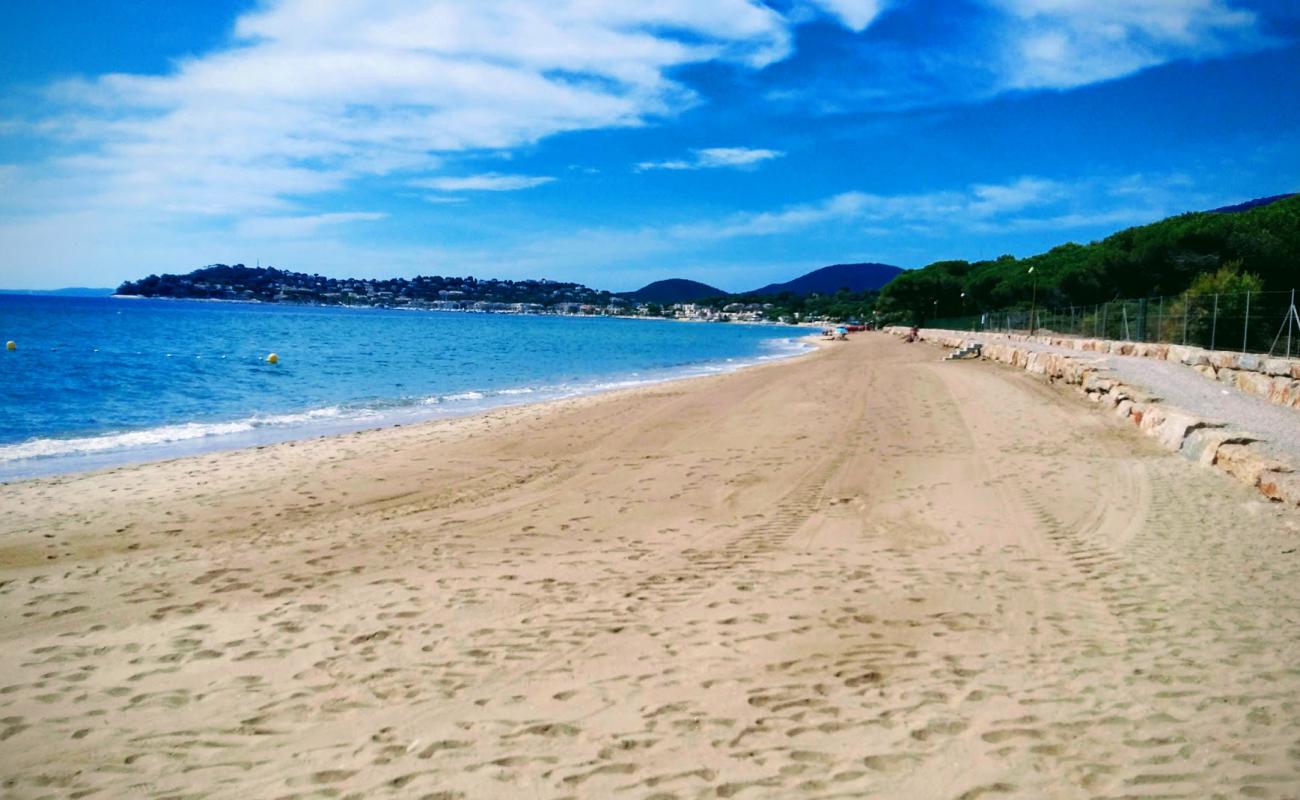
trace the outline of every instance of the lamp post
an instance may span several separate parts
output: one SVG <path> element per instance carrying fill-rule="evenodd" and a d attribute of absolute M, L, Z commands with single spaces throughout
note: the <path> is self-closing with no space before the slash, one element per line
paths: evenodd
<path fill-rule="evenodd" d="M 963 320 L 966 313 L 966 309 L 965 300 L 966 294 L 964 291 L 960 293 L 961 303 L 961 313 Z"/>
<path fill-rule="evenodd" d="M 1037 279 L 1034 275 L 1033 282 L 1033 286 L 1031 298 L 1031 309 L 1029 321 L 1029 336 L 1033 336 L 1035 331 L 1035 320 L 1034 320 L 1036 309 L 1036 285 Z M 1028 274 L 1033 275 L 1035 268 L 1031 266 L 1028 270 Z"/>

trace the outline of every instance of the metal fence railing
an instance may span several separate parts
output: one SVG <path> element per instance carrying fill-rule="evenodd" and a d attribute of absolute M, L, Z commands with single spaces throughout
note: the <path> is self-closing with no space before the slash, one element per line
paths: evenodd
<path fill-rule="evenodd" d="M 1214 350 L 1230 350 L 1284 356 L 1300 355 L 1300 316 L 1297 312 L 1296 290 L 1276 292 L 1250 292 L 1238 294 L 1184 295 L 1112 301 L 1094 305 L 1051 308 L 1021 308 L 932 320 L 926 326 L 975 331 L 1029 332 L 1095 338 L 1191 345 Z"/>

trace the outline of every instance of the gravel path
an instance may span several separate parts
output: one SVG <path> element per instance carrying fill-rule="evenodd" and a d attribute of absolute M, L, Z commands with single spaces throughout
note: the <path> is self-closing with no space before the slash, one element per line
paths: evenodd
<path fill-rule="evenodd" d="M 1226 423 L 1229 429 L 1258 435 L 1264 449 L 1292 464 L 1300 465 L 1300 413 L 1202 376 L 1184 365 L 1149 358 L 1085 352 L 1033 342 L 1016 341 L 1016 345 L 1037 351 L 1060 353 L 1080 358 L 1095 360 L 1122 382 L 1161 398 L 1169 405 L 1211 421 Z"/>

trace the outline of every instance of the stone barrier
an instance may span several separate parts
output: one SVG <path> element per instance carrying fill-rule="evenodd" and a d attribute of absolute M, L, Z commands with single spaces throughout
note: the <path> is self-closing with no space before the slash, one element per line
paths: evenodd
<path fill-rule="evenodd" d="M 1283 406 L 1300 409 L 1300 358 L 1275 358 L 1257 354 L 1207 350 L 1197 347 L 1160 343 L 1146 343 L 1114 340 L 1066 337 L 1049 334 L 1033 335 L 999 332 L 980 332 L 977 337 L 984 342 L 996 339 L 1008 341 L 1028 341 L 1076 351 L 1150 358 L 1184 364 L 1209 379 L 1218 381 Z M 945 330 L 946 339 L 969 338 L 974 335 Z M 887 328 L 892 331 L 907 329 Z"/>
<path fill-rule="evenodd" d="M 1126 419 L 1166 448 L 1195 461 L 1219 469 L 1254 488 L 1269 499 L 1300 507 L 1300 475 L 1295 466 L 1278 460 L 1257 447 L 1259 437 L 1243 431 L 1229 431 L 1223 423 L 1202 418 L 1164 403 L 1161 398 L 1124 384 L 1100 371 L 1097 361 L 1088 359 L 1083 353 L 1110 353 L 1176 360 L 1200 370 L 1205 366 L 1215 371 L 1216 380 L 1224 372 L 1234 373 L 1231 381 L 1235 386 L 1240 373 L 1281 380 L 1285 375 L 1255 370 L 1256 361 L 1247 360 L 1243 369 L 1242 356 L 1171 345 L 1032 337 L 1032 341 L 1066 347 L 1058 342 L 1069 341 L 1090 345 L 1071 348 L 1082 352 L 1078 355 L 1036 351 L 1017 345 L 1016 335 L 981 333 L 976 337 L 956 331 L 937 329 L 919 329 L 920 340 L 951 349 L 961 348 L 978 339 L 983 345 L 980 358 L 1019 368 L 1048 380 L 1074 386 L 1091 401 L 1113 411 L 1120 419 Z M 1271 371 L 1286 368 L 1288 377 L 1299 362 L 1269 358 Z M 886 332 L 905 337 L 910 328 L 886 327 Z M 1300 408 L 1294 401 L 1282 404 Z M 1018 341 L 1026 341 L 1029 337 L 1019 336 Z M 1287 377 L 1288 385 L 1297 383 Z M 1289 387 L 1286 392 L 1300 391 Z"/>

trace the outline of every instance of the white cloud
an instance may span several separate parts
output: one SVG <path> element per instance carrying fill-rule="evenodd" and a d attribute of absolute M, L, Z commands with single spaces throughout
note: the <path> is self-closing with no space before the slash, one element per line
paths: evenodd
<path fill-rule="evenodd" d="M 1203 58 L 1258 44 L 1255 13 L 1233 7 L 1224 0 L 1129 0 L 1103 4 L 1088 0 L 987 0 L 1005 15 L 1004 59 L 999 66 L 1002 89 L 1067 88 L 1120 77 L 1154 65 L 1183 58 Z"/>
<path fill-rule="evenodd" d="M 884 9 L 886 4 L 878 0 L 812 0 L 813 4 L 837 18 L 847 27 L 855 31 L 861 31 L 867 28 L 880 14 Z"/>
<path fill-rule="evenodd" d="M 240 221 L 236 228 L 237 235 L 252 238 L 296 238 L 314 235 L 324 228 L 362 221 L 372 221 L 386 218 L 386 214 L 379 212 L 336 212 L 303 216 L 280 216 L 248 218 Z"/>
<path fill-rule="evenodd" d="M 655 162 L 651 161 L 641 162 L 636 165 L 636 171 L 660 170 L 691 170 L 713 168 L 743 168 L 752 167 L 762 162 L 784 156 L 784 152 L 768 149 L 733 147 L 716 147 L 691 150 L 692 156 L 688 159 L 675 159 Z"/>
<path fill-rule="evenodd" d="M 457 191 L 511 191 L 531 188 L 553 182 L 556 178 L 548 176 L 538 176 L 486 173 L 472 176 L 434 178 L 411 181 L 411 185 L 420 187 L 452 192 Z"/>
<path fill-rule="evenodd" d="M 473 150 L 508 150 L 565 131 L 639 125 L 655 115 L 671 114 L 697 102 L 692 92 L 669 75 L 673 68 L 713 60 L 759 69 L 790 54 L 789 20 L 756 0 L 666 0 L 652 4 L 571 0 L 542 4 L 524 0 L 373 0 L 347 3 L 318 0 L 272 0 L 237 20 L 234 38 L 225 49 L 181 61 L 164 75 L 113 74 L 61 83 L 47 95 L 58 111 L 31 121 L 79 156 L 49 163 L 49 170 L 78 175 L 89 191 L 78 194 L 104 206 L 128 205 L 187 213 L 234 214 L 289 208 L 298 197 L 341 190 L 355 177 L 435 170 L 448 155 Z"/>
<path fill-rule="evenodd" d="M 904 23 L 888 34 L 866 36 L 859 46 L 839 49 L 825 68 L 769 82 L 763 97 L 792 111 L 833 114 L 864 110 L 895 111 L 980 102 L 1008 92 L 1034 90 L 1064 90 L 1124 77 L 1168 62 L 1213 58 L 1260 49 L 1276 42 L 1260 30 L 1259 14 L 1241 7 L 1250 0 L 1124 0 L 1115 3 L 1092 0 L 974 0 L 937 15 L 928 3 L 896 1 L 887 5 Z"/>
<path fill-rule="evenodd" d="M 845 192 L 811 203 L 793 205 L 774 211 L 735 214 L 716 221 L 673 226 L 667 233 L 677 239 L 710 240 L 789 234 L 823 225 L 852 226 L 866 235 L 905 228 L 918 235 L 949 235 L 954 230 L 968 230 L 986 233 L 1021 230 L 1061 230 L 1105 223 L 1133 223 L 1159 218 L 1185 184 L 1184 176 L 1155 177 L 1131 176 L 1071 184 L 1035 177 L 1023 177 L 1001 184 L 975 184 L 962 189 L 888 195 L 856 191 Z M 1117 201 L 1138 193 L 1148 197 L 1150 202 L 1117 205 Z M 1145 192 L 1134 191 L 1137 186 L 1145 186 Z"/>

